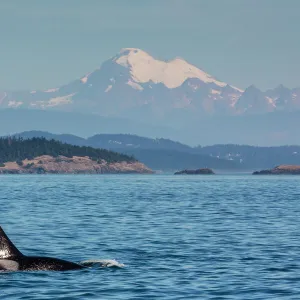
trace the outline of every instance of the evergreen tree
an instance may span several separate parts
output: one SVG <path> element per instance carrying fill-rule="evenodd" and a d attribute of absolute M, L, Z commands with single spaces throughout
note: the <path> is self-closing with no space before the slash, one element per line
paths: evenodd
<path fill-rule="evenodd" d="M 91 147 L 77 146 L 72 145 L 53 140 L 48 140 L 44 138 L 38 138 L 26 139 L 9 137 L 7 138 L 0 138 L 0 164 L 10 161 L 15 161 L 21 164 L 24 159 L 32 159 L 39 156 L 46 155 L 55 157 L 62 156 L 70 157 L 77 156 L 86 156 L 96 161 L 103 160 L 107 161 L 108 163 L 124 161 L 129 162 L 134 162 L 136 161 L 134 157 L 123 154 L 102 149 L 96 149 Z"/>

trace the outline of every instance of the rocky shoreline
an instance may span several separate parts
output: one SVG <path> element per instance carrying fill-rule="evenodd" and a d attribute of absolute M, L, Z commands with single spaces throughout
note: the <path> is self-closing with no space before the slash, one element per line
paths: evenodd
<path fill-rule="evenodd" d="M 71 158 L 63 156 L 54 157 L 47 155 L 43 155 L 30 160 L 26 159 L 22 161 L 14 162 L 6 162 L 0 166 L 0 174 L 153 174 L 154 172 L 142 163 L 138 162 L 125 162 L 127 161 L 109 163 L 104 160 L 93 160 L 87 156 L 83 157 L 75 156 Z"/>
<path fill-rule="evenodd" d="M 257 171 L 253 172 L 253 175 L 300 175 L 300 166 L 298 165 L 281 165 L 272 169 Z"/>

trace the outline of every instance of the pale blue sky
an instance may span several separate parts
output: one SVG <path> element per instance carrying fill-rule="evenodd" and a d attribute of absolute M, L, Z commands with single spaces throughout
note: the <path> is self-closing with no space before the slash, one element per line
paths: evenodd
<path fill-rule="evenodd" d="M 1 39 L 0 56 L 0 89 L 43 89 L 58 86 L 80 77 L 96 68 L 105 60 L 116 54 L 122 47 L 139 47 L 160 59 L 171 59 L 176 56 L 180 56 L 221 80 L 242 88 L 254 84 L 263 89 L 271 88 L 281 83 L 289 87 L 300 87 L 300 0 L 121 0 L 2 0 L 0 4 L 0 35 Z"/>

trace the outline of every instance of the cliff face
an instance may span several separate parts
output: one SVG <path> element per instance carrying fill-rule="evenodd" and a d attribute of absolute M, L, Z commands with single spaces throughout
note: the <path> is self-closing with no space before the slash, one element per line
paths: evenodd
<path fill-rule="evenodd" d="M 107 163 L 105 160 L 95 161 L 87 157 L 82 157 L 74 156 L 70 158 L 63 156 L 54 157 L 46 155 L 42 155 L 31 160 L 26 159 L 20 162 L 6 162 L 0 169 L 0 174 L 71 174 L 131 174 L 152 174 L 153 171 L 140 162 L 123 162 Z"/>
<path fill-rule="evenodd" d="M 254 172 L 253 175 L 300 175 L 300 166 L 298 165 L 281 165 L 272 169 L 259 171 Z"/>

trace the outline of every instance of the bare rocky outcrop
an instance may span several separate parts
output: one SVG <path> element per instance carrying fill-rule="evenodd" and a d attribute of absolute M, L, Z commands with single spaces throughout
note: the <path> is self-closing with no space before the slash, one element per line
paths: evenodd
<path fill-rule="evenodd" d="M 0 169 L 0 174 L 123 174 L 151 174 L 154 172 L 143 164 L 139 162 L 124 162 L 126 161 L 109 163 L 104 160 L 95 161 L 88 157 L 84 157 L 74 156 L 71 158 L 63 156 L 53 157 L 54 156 L 43 155 L 30 160 L 26 159 L 22 161 L 14 162 L 5 162 Z"/>
<path fill-rule="evenodd" d="M 281 165 L 272 169 L 266 170 L 257 171 L 253 172 L 253 175 L 300 175 L 300 165 Z"/>
<path fill-rule="evenodd" d="M 211 175 L 215 174 L 212 169 L 206 168 L 201 168 L 203 169 L 189 170 L 185 170 L 179 171 L 174 173 L 174 175 Z"/>

